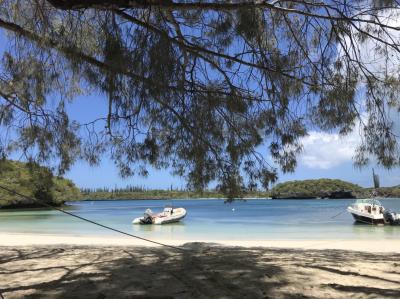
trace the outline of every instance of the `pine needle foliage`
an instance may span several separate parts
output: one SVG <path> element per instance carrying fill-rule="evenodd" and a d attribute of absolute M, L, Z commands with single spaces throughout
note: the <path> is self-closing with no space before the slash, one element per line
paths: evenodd
<path fill-rule="evenodd" d="M 186 177 L 189 189 L 198 190 L 206 188 L 210 182 L 218 182 L 219 189 L 232 198 L 259 186 L 266 188 L 276 180 L 278 169 L 288 173 L 296 168 L 298 156 L 302 149 L 302 139 L 310 129 L 347 134 L 360 122 L 362 140 L 354 157 L 357 165 L 366 165 L 372 157 L 387 169 L 400 165 L 399 145 L 392 114 L 398 114 L 400 83 L 398 76 L 399 28 L 392 21 L 400 11 L 395 1 L 238 1 L 74 0 L 5 0 L 0 2 L 0 26 L 8 34 L 0 71 L 0 152 L 4 157 L 13 152 L 20 152 L 40 163 L 53 163 L 61 174 L 80 158 L 96 165 L 106 154 L 114 161 L 122 176 L 147 175 L 149 167 L 173 169 L 174 173 Z M 92 94 L 99 95 L 94 105 L 101 107 L 104 113 L 95 119 L 77 120 L 67 110 L 77 99 Z M 362 56 L 367 50 L 370 58 Z"/>

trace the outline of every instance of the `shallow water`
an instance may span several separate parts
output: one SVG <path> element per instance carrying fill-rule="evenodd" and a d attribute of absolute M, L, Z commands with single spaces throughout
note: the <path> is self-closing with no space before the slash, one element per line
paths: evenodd
<path fill-rule="evenodd" d="M 350 199 L 336 200 L 273 200 L 255 199 L 243 201 L 236 201 L 230 204 L 218 199 L 192 200 L 141 200 L 68 202 L 68 211 L 90 219 L 139 236 L 154 239 L 189 240 L 223 240 L 320 239 L 400 239 L 400 226 L 383 226 L 360 225 L 354 224 L 352 217 L 345 210 L 354 200 Z M 77 235 L 118 235 L 112 232 L 53 210 L 0 210 L 0 232 L 54 234 Z M 172 204 L 176 207 L 183 207 L 187 209 L 188 213 L 185 219 L 179 223 L 163 225 L 131 225 L 132 218 L 141 216 L 146 208 L 150 208 L 155 212 L 160 212 L 166 204 Z M 400 212 L 400 199 L 382 199 L 382 203 L 386 208 Z"/>

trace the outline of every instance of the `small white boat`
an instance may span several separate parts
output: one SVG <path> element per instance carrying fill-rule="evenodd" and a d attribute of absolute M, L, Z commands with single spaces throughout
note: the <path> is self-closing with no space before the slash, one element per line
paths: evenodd
<path fill-rule="evenodd" d="M 375 199 L 357 199 L 356 202 L 347 208 L 347 211 L 352 214 L 353 217 L 356 222 L 371 224 L 385 224 L 385 219 L 384 215 L 385 209 L 379 201 Z"/>
<path fill-rule="evenodd" d="M 385 210 L 381 202 L 373 198 L 368 199 L 359 199 L 353 204 L 347 208 L 347 212 L 351 213 L 356 222 L 371 224 L 381 224 L 400 225 L 400 214 L 394 212 L 390 210 Z M 374 185 L 374 189 L 372 195 L 374 196 L 376 195 L 376 191 L 379 187 L 379 178 L 377 174 L 376 175 L 373 168 L 372 170 Z"/>
<path fill-rule="evenodd" d="M 143 217 L 139 217 L 134 219 L 132 222 L 134 224 L 165 224 L 170 223 L 177 222 L 184 218 L 185 217 L 187 213 L 185 209 L 183 208 L 179 208 L 165 207 L 163 211 L 163 212 L 155 214 L 149 209 L 146 210 Z"/>
<path fill-rule="evenodd" d="M 372 224 L 381 224 L 400 225 L 400 214 L 394 212 L 390 210 L 386 210 L 383 206 L 378 200 L 374 199 L 359 199 L 352 205 L 347 208 L 347 212 L 351 213 L 356 222 Z"/>

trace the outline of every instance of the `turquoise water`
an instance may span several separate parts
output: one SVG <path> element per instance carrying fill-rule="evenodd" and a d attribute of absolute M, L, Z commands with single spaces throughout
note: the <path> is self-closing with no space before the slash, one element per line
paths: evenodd
<path fill-rule="evenodd" d="M 222 200 L 199 200 L 98 201 L 72 202 L 68 203 L 68 210 L 76 214 L 115 228 L 144 237 L 153 239 L 188 240 L 238 240 L 309 239 L 400 239 L 400 226 L 386 226 L 382 227 L 354 224 L 352 217 L 344 210 L 355 200 L 266 200 L 258 199 L 243 201 L 236 201 L 228 205 Z M 52 210 L 0 210 L 0 232 L 75 235 L 101 235 L 108 236 L 117 234 Z M 176 207 L 183 207 L 187 209 L 188 213 L 185 219 L 180 223 L 164 225 L 131 225 L 132 219 L 141 216 L 146 208 L 151 208 L 154 212 L 161 211 L 164 206 L 171 203 Z M 383 199 L 382 203 L 386 208 L 400 212 L 400 199 Z"/>

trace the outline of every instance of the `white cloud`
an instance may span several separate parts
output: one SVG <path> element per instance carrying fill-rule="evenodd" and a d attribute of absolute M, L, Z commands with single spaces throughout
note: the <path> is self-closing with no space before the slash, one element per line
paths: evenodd
<path fill-rule="evenodd" d="M 361 144 L 362 124 L 357 122 L 352 131 L 347 136 L 342 136 L 336 133 L 329 133 L 314 131 L 310 131 L 306 137 L 302 138 L 303 151 L 299 158 L 299 162 L 300 164 L 312 169 L 329 169 L 340 165 L 344 163 L 353 162 L 356 148 Z M 388 117 L 393 121 L 393 133 L 400 137 L 400 114 L 397 110 L 389 109 Z M 368 116 L 365 112 L 361 117 L 363 122 L 367 121 Z M 376 164 L 375 157 L 370 157 L 372 162 Z M 399 137 L 396 141 L 400 142 Z"/>
<path fill-rule="evenodd" d="M 299 158 L 299 164 L 311 169 L 320 169 L 324 170 L 339 166 L 345 163 L 352 163 L 356 148 L 360 145 L 361 141 L 360 134 L 362 130 L 360 125 L 356 125 L 351 133 L 343 137 L 336 133 L 329 133 L 314 131 L 309 132 L 308 136 L 302 138 L 303 151 Z M 391 74 L 397 77 L 400 70 L 400 53 L 389 46 L 385 45 L 378 41 L 369 39 L 362 43 L 357 43 L 356 38 L 351 42 L 349 38 L 345 38 L 345 44 L 350 55 L 355 55 L 352 58 L 359 60 L 376 76 L 381 78 L 387 74 Z M 385 10 L 380 12 L 379 18 L 379 22 L 386 25 L 395 27 L 400 25 L 400 14 L 398 10 Z M 393 133 L 400 137 L 400 112 L 385 105 L 387 117 L 393 121 Z M 387 34 L 374 34 L 379 38 L 384 40 L 390 44 L 400 45 L 400 31 L 392 29 L 386 29 Z M 367 121 L 368 115 L 362 107 L 361 110 L 363 123 Z M 338 44 L 338 56 L 344 55 L 345 51 Z M 374 157 L 370 157 L 375 165 L 376 161 Z M 377 45 L 381 45 L 380 52 L 377 48 Z M 363 29 L 367 25 L 359 25 Z M 361 104 L 366 103 L 360 99 Z M 400 144 L 400 138 L 396 139 Z M 363 88 L 363 83 L 359 88 Z"/>
<path fill-rule="evenodd" d="M 343 137 L 338 134 L 313 131 L 309 132 L 309 135 L 303 138 L 302 141 L 304 148 L 299 160 L 300 164 L 312 169 L 329 169 L 340 165 L 344 163 L 352 162 L 357 146 L 361 144 L 360 130 L 360 126 L 356 125 L 353 131 L 348 135 Z M 375 40 L 368 40 L 362 44 L 350 42 L 350 38 L 345 38 L 345 44 L 349 53 L 359 60 L 364 63 L 367 68 L 378 77 L 383 77 L 387 74 L 398 76 L 400 68 L 400 53 L 389 46 Z M 400 15 L 397 10 L 383 10 L 378 17 L 380 23 L 390 26 L 399 26 L 400 22 L 399 19 Z M 395 109 L 391 109 L 385 104 L 387 117 L 393 121 L 393 133 L 400 137 L 400 113 Z M 399 31 L 392 29 L 386 29 L 387 34 L 375 34 L 380 38 L 389 43 L 399 45 L 400 43 L 400 35 Z M 339 56 L 345 54 L 340 45 L 337 52 Z M 363 114 L 363 121 L 367 120 L 368 116 L 365 111 L 361 111 Z M 377 51 L 377 45 L 380 45 L 381 49 Z M 366 25 L 360 25 L 361 28 Z M 399 138 L 396 139 L 400 142 Z"/>
<path fill-rule="evenodd" d="M 346 36 L 343 44 L 338 44 L 338 57 L 347 54 L 353 59 L 361 62 L 368 71 L 365 73 L 372 73 L 376 78 L 384 79 L 386 75 L 398 76 L 399 70 L 400 52 L 397 50 L 400 43 L 400 35 L 398 30 L 385 27 L 383 31 L 379 26 L 368 23 L 356 23 L 355 24 L 361 31 L 368 32 L 376 38 L 368 38 L 363 42 L 359 42 L 356 36 L 359 32 L 355 28 L 351 28 L 352 33 L 352 37 Z M 398 9 L 383 9 L 374 13 L 376 14 L 374 21 L 389 27 L 398 27 L 400 24 L 400 14 Z M 369 12 L 365 15 L 360 15 L 359 19 L 370 20 Z"/>
<path fill-rule="evenodd" d="M 318 169 L 329 169 L 351 161 L 355 153 L 355 149 L 360 142 L 360 136 L 357 128 L 351 133 L 343 138 L 340 134 L 311 131 L 308 136 L 304 137 L 302 141 L 304 148 L 299 160 L 301 164 L 309 168 Z"/>

